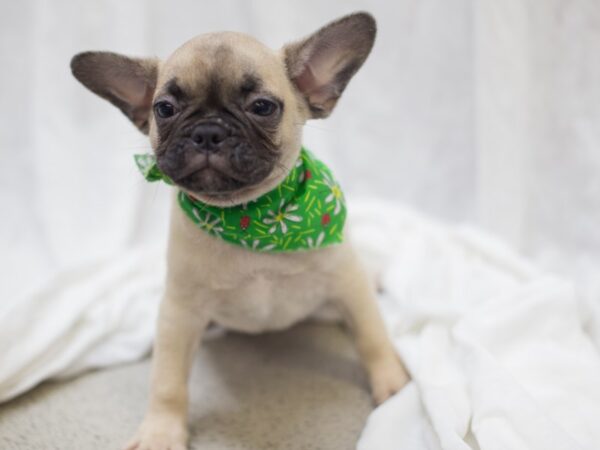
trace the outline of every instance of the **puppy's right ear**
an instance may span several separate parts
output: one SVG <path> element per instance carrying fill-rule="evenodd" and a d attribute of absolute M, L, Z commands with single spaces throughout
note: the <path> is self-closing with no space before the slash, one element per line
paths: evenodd
<path fill-rule="evenodd" d="M 119 108 L 143 133 L 148 134 L 149 118 L 152 108 L 152 100 L 156 86 L 158 73 L 158 60 L 130 58 L 119 54 L 108 52 L 84 52 L 74 56 L 71 61 L 71 69 L 74 77 L 90 90 Z"/>

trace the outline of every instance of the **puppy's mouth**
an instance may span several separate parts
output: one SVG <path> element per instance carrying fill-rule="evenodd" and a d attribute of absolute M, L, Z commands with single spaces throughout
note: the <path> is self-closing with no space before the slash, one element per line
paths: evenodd
<path fill-rule="evenodd" d="M 198 154 L 193 156 L 190 160 L 177 176 L 173 178 L 173 181 L 177 183 L 183 182 L 187 179 L 197 177 L 201 177 L 205 175 L 209 176 L 213 172 L 220 176 L 229 178 L 233 180 L 241 183 L 245 182 L 244 178 L 232 171 L 229 165 L 220 154 Z"/>
<path fill-rule="evenodd" d="M 193 159 L 176 177 L 172 178 L 177 185 L 189 191 L 198 193 L 221 196 L 232 193 L 242 188 L 247 184 L 244 179 L 229 169 L 217 155 L 197 155 Z"/>
<path fill-rule="evenodd" d="M 268 165 L 258 165 L 256 170 L 250 170 L 253 164 L 240 164 L 248 170 L 239 170 L 240 160 L 237 165 L 232 163 L 230 156 L 219 152 L 213 153 L 202 153 L 188 154 L 183 158 L 179 159 L 179 164 L 173 164 L 173 160 L 158 158 L 158 165 L 161 170 L 172 179 L 174 183 L 188 192 L 224 198 L 234 194 L 243 189 L 257 184 L 264 180 L 270 172 Z"/>

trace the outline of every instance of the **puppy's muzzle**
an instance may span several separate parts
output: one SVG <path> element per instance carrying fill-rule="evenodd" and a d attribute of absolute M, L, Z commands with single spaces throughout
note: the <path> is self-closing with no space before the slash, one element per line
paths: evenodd
<path fill-rule="evenodd" d="M 209 122 L 205 123 L 201 123 L 195 126 L 192 131 L 190 137 L 194 149 L 201 153 L 209 154 L 218 152 L 222 149 L 224 141 L 229 137 L 229 133 L 227 129 L 221 125 L 215 122 Z"/>

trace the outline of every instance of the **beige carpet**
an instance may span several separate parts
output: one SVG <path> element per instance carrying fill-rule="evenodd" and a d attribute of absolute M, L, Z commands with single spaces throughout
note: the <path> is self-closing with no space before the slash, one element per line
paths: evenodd
<path fill-rule="evenodd" d="M 304 324 L 286 332 L 255 336 L 232 334 L 205 343 L 197 356 L 191 381 L 191 448 L 204 450 L 229 449 L 303 449 L 352 449 L 372 408 L 366 380 L 348 335 L 336 325 Z M 132 434 L 143 415 L 147 394 L 149 365 L 147 361 L 87 374 L 65 382 L 46 383 L 29 393 L 0 407 L 0 450 L 117 450 Z"/>

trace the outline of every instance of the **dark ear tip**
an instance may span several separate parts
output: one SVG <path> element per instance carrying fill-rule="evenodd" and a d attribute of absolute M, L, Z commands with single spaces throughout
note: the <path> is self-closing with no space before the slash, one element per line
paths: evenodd
<path fill-rule="evenodd" d="M 73 75 L 78 79 L 84 69 L 85 63 L 91 57 L 92 57 L 95 52 L 89 51 L 78 53 L 71 58 L 70 65 L 71 71 Z"/>
<path fill-rule="evenodd" d="M 373 15 L 370 13 L 366 11 L 357 11 L 351 14 L 347 17 L 362 21 L 366 24 L 370 25 L 374 28 L 376 28 L 376 21 Z"/>
<path fill-rule="evenodd" d="M 358 23 L 362 27 L 369 31 L 373 36 L 376 32 L 377 28 L 377 23 L 373 15 L 368 12 L 364 11 L 357 11 L 345 17 L 346 20 L 350 20 Z"/>
<path fill-rule="evenodd" d="M 73 75 L 79 79 L 81 75 L 89 73 L 92 68 L 100 63 L 110 61 L 111 58 L 125 59 L 122 55 L 106 51 L 86 51 L 75 54 L 71 59 L 70 66 Z"/>

